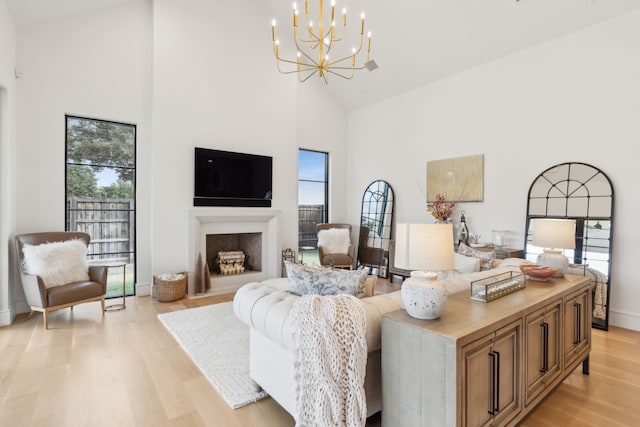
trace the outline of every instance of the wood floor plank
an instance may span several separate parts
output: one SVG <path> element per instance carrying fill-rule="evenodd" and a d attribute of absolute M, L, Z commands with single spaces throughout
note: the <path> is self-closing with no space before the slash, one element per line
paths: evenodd
<path fill-rule="evenodd" d="M 117 312 L 101 313 L 99 303 L 89 303 L 51 313 L 49 330 L 45 332 L 41 313 L 35 313 L 31 319 L 21 314 L 11 326 L 0 329 L 0 426 L 130 426 L 177 427 L 215 426 L 288 427 L 296 425 L 293 418 L 272 399 L 268 398 L 235 410 L 231 409 L 157 319 L 156 314 L 230 301 L 232 294 L 161 303 L 149 297 L 127 297 L 127 309 Z M 640 426 L 640 412 L 637 408 L 640 401 L 640 359 L 636 356 L 640 343 L 640 332 L 612 327 L 609 332 L 592 330 L 591 375 L 584 376 L 578 368 L 520 424 L 526 427 Z M 375 291 L 383 293 L 399 289 L 399 283 L 379 280 Z M 368 427 L 380 427 L 380 416 L 368 419 Z"/>

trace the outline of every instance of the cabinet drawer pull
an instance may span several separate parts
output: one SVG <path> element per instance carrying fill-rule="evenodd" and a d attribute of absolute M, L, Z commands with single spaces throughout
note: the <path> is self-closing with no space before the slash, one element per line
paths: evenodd
<path fill-rule="evenodd" d="M 574 335 L 574 345 L 576 345 L 580 344 L 581 340 L 581 304 L 579 303 L 574 303 L 575 326 Z"/>
<path fill-rule="evenodd" d="M 492 351 L 489 353 L 491 368 L 491 389 L 490 393 L 491 397 L 490 408 L 488 412 L 490 415 L 495 416 L 500 410 L 499 406 L 500 398 L 499 392 L 500 384 L 500 353 L 496 351 Z"/>
<path fill-rule="evenodd" d="M 549 341 L 549 326 L 547 322 L 544 322 L 540 325 L 542 329 L 542 339 L 543 343 L 542 348 L 542 367 L 540 370 L 541 373 L 546 373 L 548 370 L 548 363 L 549 357 L 548 359 Z"/>
<path fill-rule="evenodd" d="M 489 415 L 494 415 L 496 414 L 495 410 L 496 404 L 495 400 L 496 396 L 496 357 L 495 352 L 491 351 L 489 354 L 489 361 L 491 364 L 491 401 L 489 404 Z"/>
<path fill-rule="evenodd" d="M 497 414 L 500 410 L 499 404 L 500 406 L 500 353 L 496 351 L 492 351 L 495 355 L 496 365 L 495 385 L 496 383 L 495 390 L 494 410 Z"/>

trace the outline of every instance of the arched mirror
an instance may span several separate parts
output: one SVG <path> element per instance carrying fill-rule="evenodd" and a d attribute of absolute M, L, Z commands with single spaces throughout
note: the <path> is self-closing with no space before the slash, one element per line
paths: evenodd
<path fill-rule="evenodd" d="M 386 181 L 378 180 L 371 183 L 366 189 L 362 197 L 361 220 L 359 233 L 358 260 L 359 265 L 367 267 L 374 273 L 381 277 L 388 277 L 390 239 L 392 235 L 394 194 L 392 188 Z"/>
<path fill-rule="evenodd" d="M 568 273 L 586 275 L 591 277 L 593 285 L 593 327 L 607 331 L 608 327 L 613 229 L 613 210 L 614 194 L 612 185 L 608 177 L 596 167 L 582 163 L 562 163 L 543 171 L 533 182 L 529 190 L 525 236 L 525 251 L 527 260 L 535 261 L 536 255 L 543 250 L 531 244 L 532 239 L 531 220 L 537 218 L 552 218 L 571 219 L 576 221 L 576 233 L 575 250 L 565 250 L 571 264 Z"/>

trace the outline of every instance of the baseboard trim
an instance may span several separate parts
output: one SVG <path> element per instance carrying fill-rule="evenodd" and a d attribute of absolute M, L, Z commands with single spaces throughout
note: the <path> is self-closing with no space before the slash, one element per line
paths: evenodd
<path fill-rule="evenodd" d="M 640 331 L 640 314 L 621 311 L 619 310 L 611 310 L 610 308 L 609 317 L 610 315 L 609 322 L 610 325 L 633 330 Z"/>
<path fill-rule="evenodd" d="M 136 296 L 150 296 L 151 294 L 151 284 L 146 284 L 136 283 Z"/>
<path fill-rule="evenodd" d="M 12 322 L 15 317 L 15 313 L 13 309 L 7 309 L 5 310 L 0 310 L 0 326 L 7 326 L 11 325 Z"/>
<path fill-rule="evenodd" d="M 233 293 L 237 292 L 244 284 L 239 284 L 237 285 L 231 285 L 224 287 L 217 287 L 216 289 L 212 289 L 204 293 L 193 294 L 191 295 L 187 294 L 186 297 L 189 299 L 196 299 L 213 296 L 222 295 Z"/>

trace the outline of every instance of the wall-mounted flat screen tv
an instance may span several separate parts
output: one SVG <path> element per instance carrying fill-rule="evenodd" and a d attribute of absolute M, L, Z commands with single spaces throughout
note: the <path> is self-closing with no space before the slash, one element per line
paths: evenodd
<path fill-rule="evenodd" d="M 194 206 L 226 206 L 249 207 L 271 207 L 272 191 L 272 157 L 195 147 L 195 156 Z"/>

